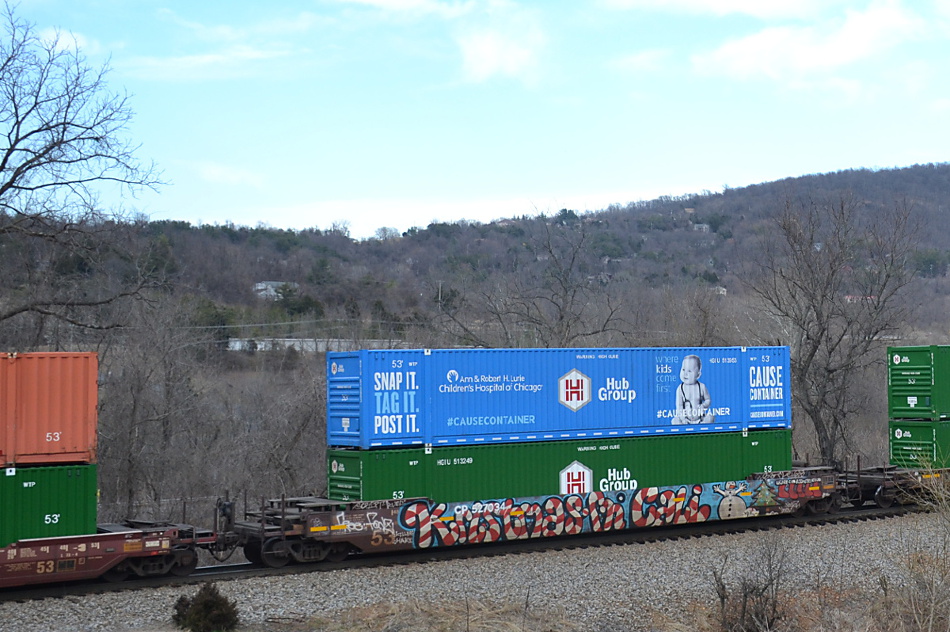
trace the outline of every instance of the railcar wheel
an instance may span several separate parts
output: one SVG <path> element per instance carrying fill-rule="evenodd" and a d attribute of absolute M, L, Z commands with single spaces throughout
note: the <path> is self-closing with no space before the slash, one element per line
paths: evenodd
<path fill-rule="evenodd" d="M 101 576 L 104 581 L 111 583 L 118 583 L 123 581 L 128 578 L 129 574 L 128 569 L 124 567 L 124 564 L 120 564 L 109 569 Z"/>
<path fill-rule="evenodd" d="M 261 556 L 263 564 L 272 568 L 280 568 L 286 565 L 290 559 L 289 551 L 285 546 L 285 542 L 279 538 L 271 538 L 263 543 L 261 550 Z"/>
<path fill-rule="evenodd" d="M 878 487 L 875 492 L 874 499 L 878 507 L 885 509 L 891 507 L 894 501 L 894 494 L 887 490 L 886 490 L 883 485 Z"/>
<path fill-rule="evenodd" d="M 293 556 L 295 561 L 303 563 L 310 563 L 323 561 L 325 559 L 330 547 L 328 543 L 309 540 L 304 540 L 299 548 L 293 551 Z"/>
<path fill-rule="evenodd" d="M 251 563 L 258 566 L 262 566 L 264 564 L 261 552 L 261 543 L 258 541 L 253 541 L 246 543 L 243 547 L 244 557 Z"/>
<path fill-rule="evenodd" d="M 192 550 L 188 550 L 180 554 L 178 558 L 178 563 L 173 566 L 170 571 L 172 575 L 183 577 L 190 575 L 198 566 L 198 556 L 196 551 Z"/>
<path fill-rule="evenodd" d="M 337 543 L 330 546 L 325 559 L 332 562 L 343 562 L 348 556 L 351 549 L 350 545 L 345 543 Z"/>
<path fill-rule="evenodd" d="M 821 499 L 809 501 L 807 505 L 808 514 L 816 515 L 837 513 L 840 508 L 842 502 L 840 497 L 836 492 Z"/>

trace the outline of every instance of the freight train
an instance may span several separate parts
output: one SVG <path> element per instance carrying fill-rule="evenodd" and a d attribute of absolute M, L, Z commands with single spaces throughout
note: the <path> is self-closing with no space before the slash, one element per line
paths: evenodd
<path fill-rule="evenodd" d="M 327 354 L 327 496 L 275 497 L 238 517 L 233 503 L 221 500 L 212 528 L 150 522 L 95 525 L 95 354 L 10 354 L 0 360 L 0 451 L 7 473 L 0 486 L 0 588 L 84 579 L 191 573 L 202 549 L 219 553 L 240 546 L 249 562 L 269 566 L 343 559 L 352 553 L 378 553 L 805 512 L 832 512 L 844 503 L 892 503 L 904 472 L 892 466 L 849 472 L 793 464 L 791 456 L 791 402 L 788 347 L 711 347 L 634 349 L 393 350 Z M 934 373 L 950 369 L 950 349 L 932 347 L 888 349 L 893 463 L 912 469 L 933 463 L 950 414 L 950 398 L 939 391 Z"/>

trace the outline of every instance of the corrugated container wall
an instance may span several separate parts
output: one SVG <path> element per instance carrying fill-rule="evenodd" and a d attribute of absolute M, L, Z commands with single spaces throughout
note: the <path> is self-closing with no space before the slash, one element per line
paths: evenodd
<path fill-rule="evenodd" d="M 91 534 L 96 533 L 97 497 L 97 465 L 68 465 L 48 467 L 10 467 L 0 471 L 0 506 L 6 509 L 0 513 L 0 547 L 22 539 Z"/>
<path fill-rule="evenodd" d="M 421 445 L 444 446 L 468 444 L 547 441 L 566 439 L 723 432 L 792 427 L 788 347 L 678 348 L 384 350 L 327 354 L 328 442 L 330 446 L 369 448 Z"/>
<path fill-rule="evenodd" d="M 900 467 L 924 470 L 950 468 L 950 421 L 936 422 L 926 421 L 890 420 L 889 427 L 890 464 Z"/>
<path fill-rule="evenodd" d="M 950 346 L 933 345 L 913 347 L 888 347 L 888 419 L 922 419 L 936 421 L 950 419 Z"/>
<path fill-rule="evenodd" d="M 327 453 L 329 498 L 336 500 L 373 500 L 425 497 L 442 502 L 469 501 L 605 491 L 622 491 L 645 487 L 743 480 L 752 473 L 791 470 L 791 430 L 759 430 L 746 433 L 726 433 L 524 443 L 492 444 L 435 448 L 410 448 L 377 450 L 330 449 Z"/>
<path fill-rule="evenodd" d="M 98 366 L 96 353 L 25 353 L 0 356 L 0 462 L 7 465 L 70 463 L 92 463 L 96 461 L 97 415 L 97 384 Z"/>

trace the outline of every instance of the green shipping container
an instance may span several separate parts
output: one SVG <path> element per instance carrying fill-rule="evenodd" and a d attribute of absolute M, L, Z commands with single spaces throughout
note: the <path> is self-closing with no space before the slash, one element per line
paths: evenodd
<path fill-rule="evenodd" d="M 946 468 L 950 467 L 950 421 L 940 422 L 893 420 L 889 422 L 890 446 L 890 464 L 900 467 L 915 469 Z"/>
<path fill-rule="evenodd" d="M 90 534 L 96 533 L 97 506 L 97 471 L 94 465 L 84 465 L 23 467 L 0 470 L 0 504 L 4 509 L 0 517 L 0 546 L 6 546 L 16 540 Z"/>
<path fill-rule="evenodd" d="M 747 433 L 724 433 L 463 446 L 377 450 L 328 449 L 328 496 L 335 500 L 372 500 L 424 497 L 447 502 L 607 491 L 621 491 L 645 487 L 740 480 L 752 473 L 791 470 L 791 430 L 755 430 Z"/>
<path fill-rule="evenodd" d="M 935 421 L 950 419 L 950 346 L 933 345 L 913 347 L 888 347 L 888 419 L 921 419 Z"/>

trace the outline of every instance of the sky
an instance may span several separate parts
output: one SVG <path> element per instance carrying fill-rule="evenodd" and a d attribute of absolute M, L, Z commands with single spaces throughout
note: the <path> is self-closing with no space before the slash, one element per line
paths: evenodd
<path fill-rule="evenodd" d="M 292 0 L 266 3 L 255 0 L 20 0 L 15 13 L 46 36 L 56 32 L 74 38 L 92 66 L 109 65 L 108 88 L 129 95 L 135 115 L 127 130 L 143 161 L 156 161 L 167 184 L 122 203 L 150 219 L 300 229 L 345 229 L 357 240 L 438 222 L 484 221 L 570 209 L 581 213 L 658 197 L 710 192 L 803 175 L 857 168 L 890 168 L 950 160 L 950 0 Z"/>

